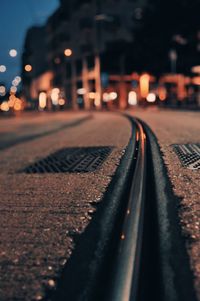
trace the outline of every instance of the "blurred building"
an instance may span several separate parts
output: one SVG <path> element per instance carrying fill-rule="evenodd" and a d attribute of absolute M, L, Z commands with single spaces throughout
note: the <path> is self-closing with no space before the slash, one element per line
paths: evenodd
<path fill-rule="evenodd" d="M 24 49 L 22 57 L 22 73 L 23 95 L 25 99 L 29 104 L 33 108 L 38 108 L 38 96 L 40 92 L 49 92 L 51 88 L 52 72 L 50 71 L 47 56 L 46 30 L 46 26 L 40 27 L 34 26 L 28 30 L 25 40 Z"/>
<path fill-rule="evenodd" d="M 38 102 L 41 98 L 42 109 L 74 108 L 101 108 L 105 106 L 121 108 L 126 108 L 129 102 L 136 105 L 138 98 L 144 101 L 144 97 L 141 84 L 143 79 L 148 78 L 148 92 L 155 92 L 161 84 L 159 89 L 162 100 L 166 91 L 168 95 L 169 103 L 174 104 L 186 102 L 200 104 L 200 99 L 199 81 L 193 80 L 184 82 L 184 74 L 192 78 L 200 75 L 191 73 L 191 67 L 199 65 L 200 37 L 200 27 L 197 10 L 198 5 L 190 8 L 189 0 L 166 1 L 164 6 L 159 0 L 138 0 L 134 1 L 126 0 L 60 0 L 60 6 L 49 18 L 44 27 L 34 27 L 29 30 L 26 37 L 23 58 L 23 69 L 22 73 L 24 94 L 27 99 L 40 106 Z M 155 83 L 155 76 L 160 77 L 160 82 Z M 190 26 L 190 19 L 194 17 L 194 24 Z M 169 22 L 169 17 L 174 22 Z M 182 24 L 177 17 L 181 18 Z M 26 69 L 26 65 L 31 65 Z"/>
<path fill-rule="evenodd" d="M 53 75 L 53 86 L 59 88 L 61 93 L 65 95 L 68 107 L 77 107 L 77 105 L 88 109 L 95 106 L 102 107 L 102 83 L 105 90 L 108 87 L 109 79 L 113 74 L 118 75 L 117 82 L 118 97 L 115 99 L 116 106 L 125 107 L 127 102 L 124 104 L 124 81 L 122 75 L 132 71 L 129 59 L 132 47 L 134 26 L 138 26 L 138 22 L 142 17 L 142 11 L 146 1 L 140 0 L 135 2 L 127 0 L 99 0 L 94 1 L 88 0 L 75 0 L 71 1 L 60 1 L 60 8 L 48 19 L 47 26 L 48 59 Z"/>

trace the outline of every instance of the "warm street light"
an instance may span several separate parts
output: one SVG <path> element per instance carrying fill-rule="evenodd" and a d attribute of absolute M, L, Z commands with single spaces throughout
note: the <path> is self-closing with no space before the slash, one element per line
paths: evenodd
<path fill-rule="evenodd" d="M 150 76 L 148 74 L 145 74 L 141 75 L 139 82 L 140 82 L 140 90 L 141 96 L 142 98 L 146 98 L 149 93 L 149 86 Z"/>
<path fill-rule="evenodd" d="M 30 72 L 32 70 L 32 66 L 29 64 L 27 64 L 27 66 L 26 64 L 24 68 L 26 72 Z"/>
<path fill-rule="evenodd" d="M 45 92 L 41 92 L 39 95 L 39 108 L 43 110 L 46 106 L 47 104 L 47 94 Z"/>
<path fill-rule="evenodd" d="M 199 74 L 200 76 L 200 65 L 196 65 L 198 66 L 193 66 L 191 69 L 192 72 L 195 73 Z"/>
<path fill-rule="evenodd" d="M 134 91 L 130 91 L 128 95 L 128 104 L 131 105 L 137 105 L 137 93 Z"/>
<path fill-rule="evenodd" d="M 61 106 L 63 106 L 65 103 L 65 99 L 61 98 L 58 100 L 58 104 Z"/>
<path fill-rule="evenodd" d="M 60 90 L 59 88 L 53 88 L 51 92 L 51 96 L 52 104 L 54 105 L 58 105 L 58 102 Z"/>
<path fill-rule="evenodd" d="M 72 55 L 72 50 L 68 48 L 64 50 L 64 54 L 67 58 L 68 57 Z"/>
<path fill-rule="evenodd" d="M 149 93 L 146 98 L 147 102 L 148 102 L 152 103 L 156 101 L 156 97 L 155 93 Z"/>
<path fill-rule="evenodd" d="M 2 102 L 2 104 L 0 105 L 0 109 L 5 112 L 9 111 L 9 106 L 7 101 L 6 101 Z"/>

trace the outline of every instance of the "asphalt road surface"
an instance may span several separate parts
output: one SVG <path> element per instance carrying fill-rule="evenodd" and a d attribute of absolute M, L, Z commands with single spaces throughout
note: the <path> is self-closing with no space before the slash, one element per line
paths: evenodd
<path fill-rule="evenodd" d="M 148 124 L 155 134 L 157 138 L 172 187 L 174 194 L 177 198 L 177 203 L 176 205 L 179 209 L 179 219 L 187 250 L 190 260 L 191 269 L 194 276 L 194 283 L 197 294 L 198 300 L 200 300 L 200 169 L 192 170 L 183 166 L 180 161 L 173 148 L 173 144 L 200 144 L 200 112 L 167 110 L 161 110 L 155 107 L 151 107 L 146 109 L 135 109 L 130 112 L 134 116 L 143 120 Z"/>
<path fill-rule="evenodd" d="M 100 113 L 82 112 L 75 113 L 64 112 L 56 113 L 25 114 L 14 118 L 0 118 L 0 158 L 0 222 L 1 226 L 0 273 L 0 292 L 1 300 L 41 300 L 44 295 L 46 288 L 53 288 L 57 285 L 55 281 L 75 248 L 74 234 L 80 235 L 90 222 L 95 211 L 95 204 L 100 202 L 114 174 L 131 136 L 131 125 L 127 119 L 118 113 L 104 112 Z M 200 301 L 200 225 L 199 221 L 200 203 L 200 174 L 199 170 L 194 171 L 183 167 L 173 149 L 172 145 L 182 143 L 200 143 L 200 112 L 184 112 L 159 110 L 153 107 L 148 109 L 133 109 L 127 113 L 142 119 L 152 128 L 157 137 L 172 186 L 175 195 L 179 197 L 180 205 L 179 217 L 183 233 L 186 237 L 186 244 L 194 277 L 195 288 Z M 85 147 L 111 147 L 110 152 L 101 166 L 92 172 L 44 173 L 28 174 L 22 171 L 28 166 L 64 148 L 82 148 Z"/>
<path fill-rule="evenodd" d="M 1 265 L 0 278 L 0 292 L 1 300 L 39 300 L 43 297 L 45 288 L 55 287 L 56 284 L 54 280 L 59 274 L 70 255 L 74 247 L 73 235 L 82 233 L 88 224 L 95 209 L 94 204 L 100 201 L 122 156 L 131 136 L 131 125 L 127 119 L 116 114 L 59 113 L 57 114 L 43 114 L 39 116 L 27 116 L 20 118 L 0 120 L 3 137 L 0 147 L 5 148 L 1 151 L 0 184 L 1 199 L 0 204 L 1 242 L 0 261 Z M 94 172 L 84 173 L 61 173 L 27 174 L 19 171 L 34 162 L 64 148 L 77 147 L 100 147 L 110 146 L 112 150 L 104 164 Z"/>

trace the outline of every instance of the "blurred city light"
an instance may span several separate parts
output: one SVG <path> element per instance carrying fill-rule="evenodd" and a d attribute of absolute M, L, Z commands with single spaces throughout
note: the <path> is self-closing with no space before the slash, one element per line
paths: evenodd
<path fill-rule="evenodd" d="M 200 74 L 200 65 L 196 65 L 198 66 L 193 66 L 191 69 L 192 72 L 195 73 Z"/>
<path fill-rule="evenodd" d="M 52 91 L 53 94 L 59 94 L 60 93 L 60 89 L 58 88 L 53 88 Z"/>
<path fill-rule="evenodd" d="M 198 86 L 200 86 L 200 76 L 196 76 L 198 77 L 194 77 L 192 82 L 194 82 L 192 83 Z"/>
<path fill-rule="evenodd" d="M 84 95 L 86 93 L 86 89 L 84 88 L 81 88 L 77 89 L 77 94 L 82 95 Z"/>
<path fill-rule="evenodd" d="M 8 104 L 10 108 L 14 107 L 15 102 L 16 98 L 14 94 L 11 94 L 9 97 L 9 99 Z"/>
<path fill-rule="evenodd" d="M 14 86 L 18 86 L 19 85 L 21 81 L 21 77 L 20 76 L 16 76 L 12 82 L 13 87 Z"/>
<path fill-rule="evenodd" d="M 9 51 L 9 55 L 12 57 L 16 57 L 17 56 L 17 52 L 16 49 L 12 49 Z"/>
<path fill-rule="evenodd" d="M 95 97 L 94 104 L 98 109 L 101 105 L 101 98 L 100 93 L 96 91 L 95 93 Z"/>
<path fill-rule="evenodd" d="M 65 103 L 65 99 L 61 98 L 58 100 L 58 104 L 61 106 L 63 106 Z"/>
<path fill-rule="evenodd" d="M 9 106 L 7 101 L 3 101 L 5 102 L 2 102 L 1 107 L 0 105 L 1 110 L 5 112 L 9 111 Z"/>
<path fill-rule="evenodd" d="M 14 110 L 16 111 L 20 111 L 24 108 L 23 107 L 21 99 L 17 98 L 16 99 L 14 105 Z"/>
<path fill-rule="evenodd" d="M 118 95 L 116 92 L 108 92 L 110 93 L 106 92 L 104 93 L 103 94 L 103 101 L 105 102 L 109 102 L 109 101 L 117 99 Z"/>
<path fill-rule="evenodd" d="M 12 81 L 12 85 L 14 86 L 18 86 L 19 82 L 15 79 Z"/>
<path fill-rule="evenodd" d="M 7 103 L 8 107 L 13 109 L 15 111 L 20 111 L 24 109 L 24 105 L 22 100 L 19 98 L 14 95 L 16 94 L 13 94 L 13 92 L 11 92 L 12 94 L 9 97 L 9 99 Z M 4 105 L 5 107 L 6 109 L 6 105 Z"/>
<path fill-rule="evenodd" d="M 4 65 L 0 65 L 0 72 L 2 73 L 6 71 L 6 66 Z"/>
<path fill-rule="evenodd" d="M 140 90 L 141 96 L 142 98 L 146 98 L 149 92 L 149 86 L 150 76 L 147 74 L 143 74 L 140 78 Z"/>
<path fill-rule="evenodd" d="M 26 64 L 24 68 L 26 72 L 31 72 L 32 70 L 32 66 L 29 64 L 27 64 L 27 66 Z"/>
<path fill-rule="evenodd" d="M 110 92 L 109 94 L 110 100 L 114 100 L 117 99 L 117 95 L 118 96 L 116 92 Z"/>
<path fill-rule="evenodd" d="M 17 91 L 17 87 L 15 86 L 11 86 L 10 91 L 12 93 L 16 93 Z"/>
<path fill-rule="evenodd" d="M 10 88 L 10 92 L 12 93 L 16 93 L 17 91 L 17 87 L 13 86 Z"/>
<path fill-rule="evenodd" d="M 72 50 L 68 48 L 64 50 L 64 55 L 68 57 L 72 55 Z"/>
<path fill-rule="evenodd" d="M 95 99 L 96 95 L 96 93 L 94 92 L 89 92 L 89 98 L 91 99 Z"/>
<path fill-rule="evenodd" d="M 128 101 L 129 105 L 137 105 L 137 93 L 134 91 L 130 91 L 128 95 Z"/>
<path fill-rule="evenodd" d="M 160 100 L 163 101 L 165 100 L 167 96 L 167 92 L 165 87 L 164 86 L 160 86 L 158 89 L 158 95 Z"/>
<path fill-rule="evenodd" d="M 177 43 L 181 45 L 186 45 L 188 41 L 186 40 L 188 39 L 186 39 L 182 36 L 180 34 L 176 34 L 178 35 L 173 36 L 173 40 Z"/>
<path fill-rule="evenodd" d="M 146 98 L 147 101 L 151 103 L 155 102 L 156 101 L 156 97 L 155 93 L 149 93 Z"/>
<path fill-rule="evenodd" d="M 5 86 L 1 85 L 0 88 L 0 96 L 5 96 L 6 92 L 6 90 Z"/>
<path fill-rule="evenodd" d="M 59 88 L 54 88 L 53 90 L 52 88 L 51 96 L 52 104 L 54 105 L 58 105 L 58 102 L 60 90 Z"/>
<path fill-rule="evenodd" d="M 105 92 L 104 94 L 103 92 L 103 101 L 106 102 L 110 101 L 110 97 L 109 93 Z"/>
<path fill-rule="evenodd" d="M 39 95 L 39 108 L 44 109 L 46 107 L 47 101 L 47 96 L 45 92 L 41 92 Z"/>
<path fill-rule="evenodd" d="M 21 77 L 20 76 L 16 76 L 15 79 L 17 81 L 20 83 L 21 81 Z"/>

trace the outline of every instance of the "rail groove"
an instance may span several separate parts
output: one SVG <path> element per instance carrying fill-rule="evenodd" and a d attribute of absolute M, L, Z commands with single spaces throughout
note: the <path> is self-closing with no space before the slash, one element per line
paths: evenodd
<path fill-rule="evenodd" d="M 109 297 L 109 301 L 121 301 L 136 300 L 138 288 L 138 277 L 140 268 L 139 264 L 142 244 L 144 209 L 145 191 L 146 169 L 146 137 L 142 125 L 137 121 L 135 121 L 136 125 L 136 139 L 134 160 L 136 160 L 135 168 L 131 185 L 125 217 L 121 234 L 121 240 L 118 251 L 116 262 L 116 269 L 114 276 L 111 293 Z"/>
<path fill-rule="evenodd" d="M 140 257 L 142 245 L 145 190 L 146 166 L 146 135 L 140 122 L 126 115 L 132 125 L 132 136 L 119 166 L 107 190 L 101 203 L 98 205 L 97 210 L 91 222 L 83 234 L 78 239 L 76 247 L 65 268 L 58 283 L 56 291 L 47 292 L 47 298 L 44 300 L 61 301 L 67 300 L 80 301 L 123 301 L 136 300 L 139 285 L 138 281 L 141 267 L 140 263 Z"/>

